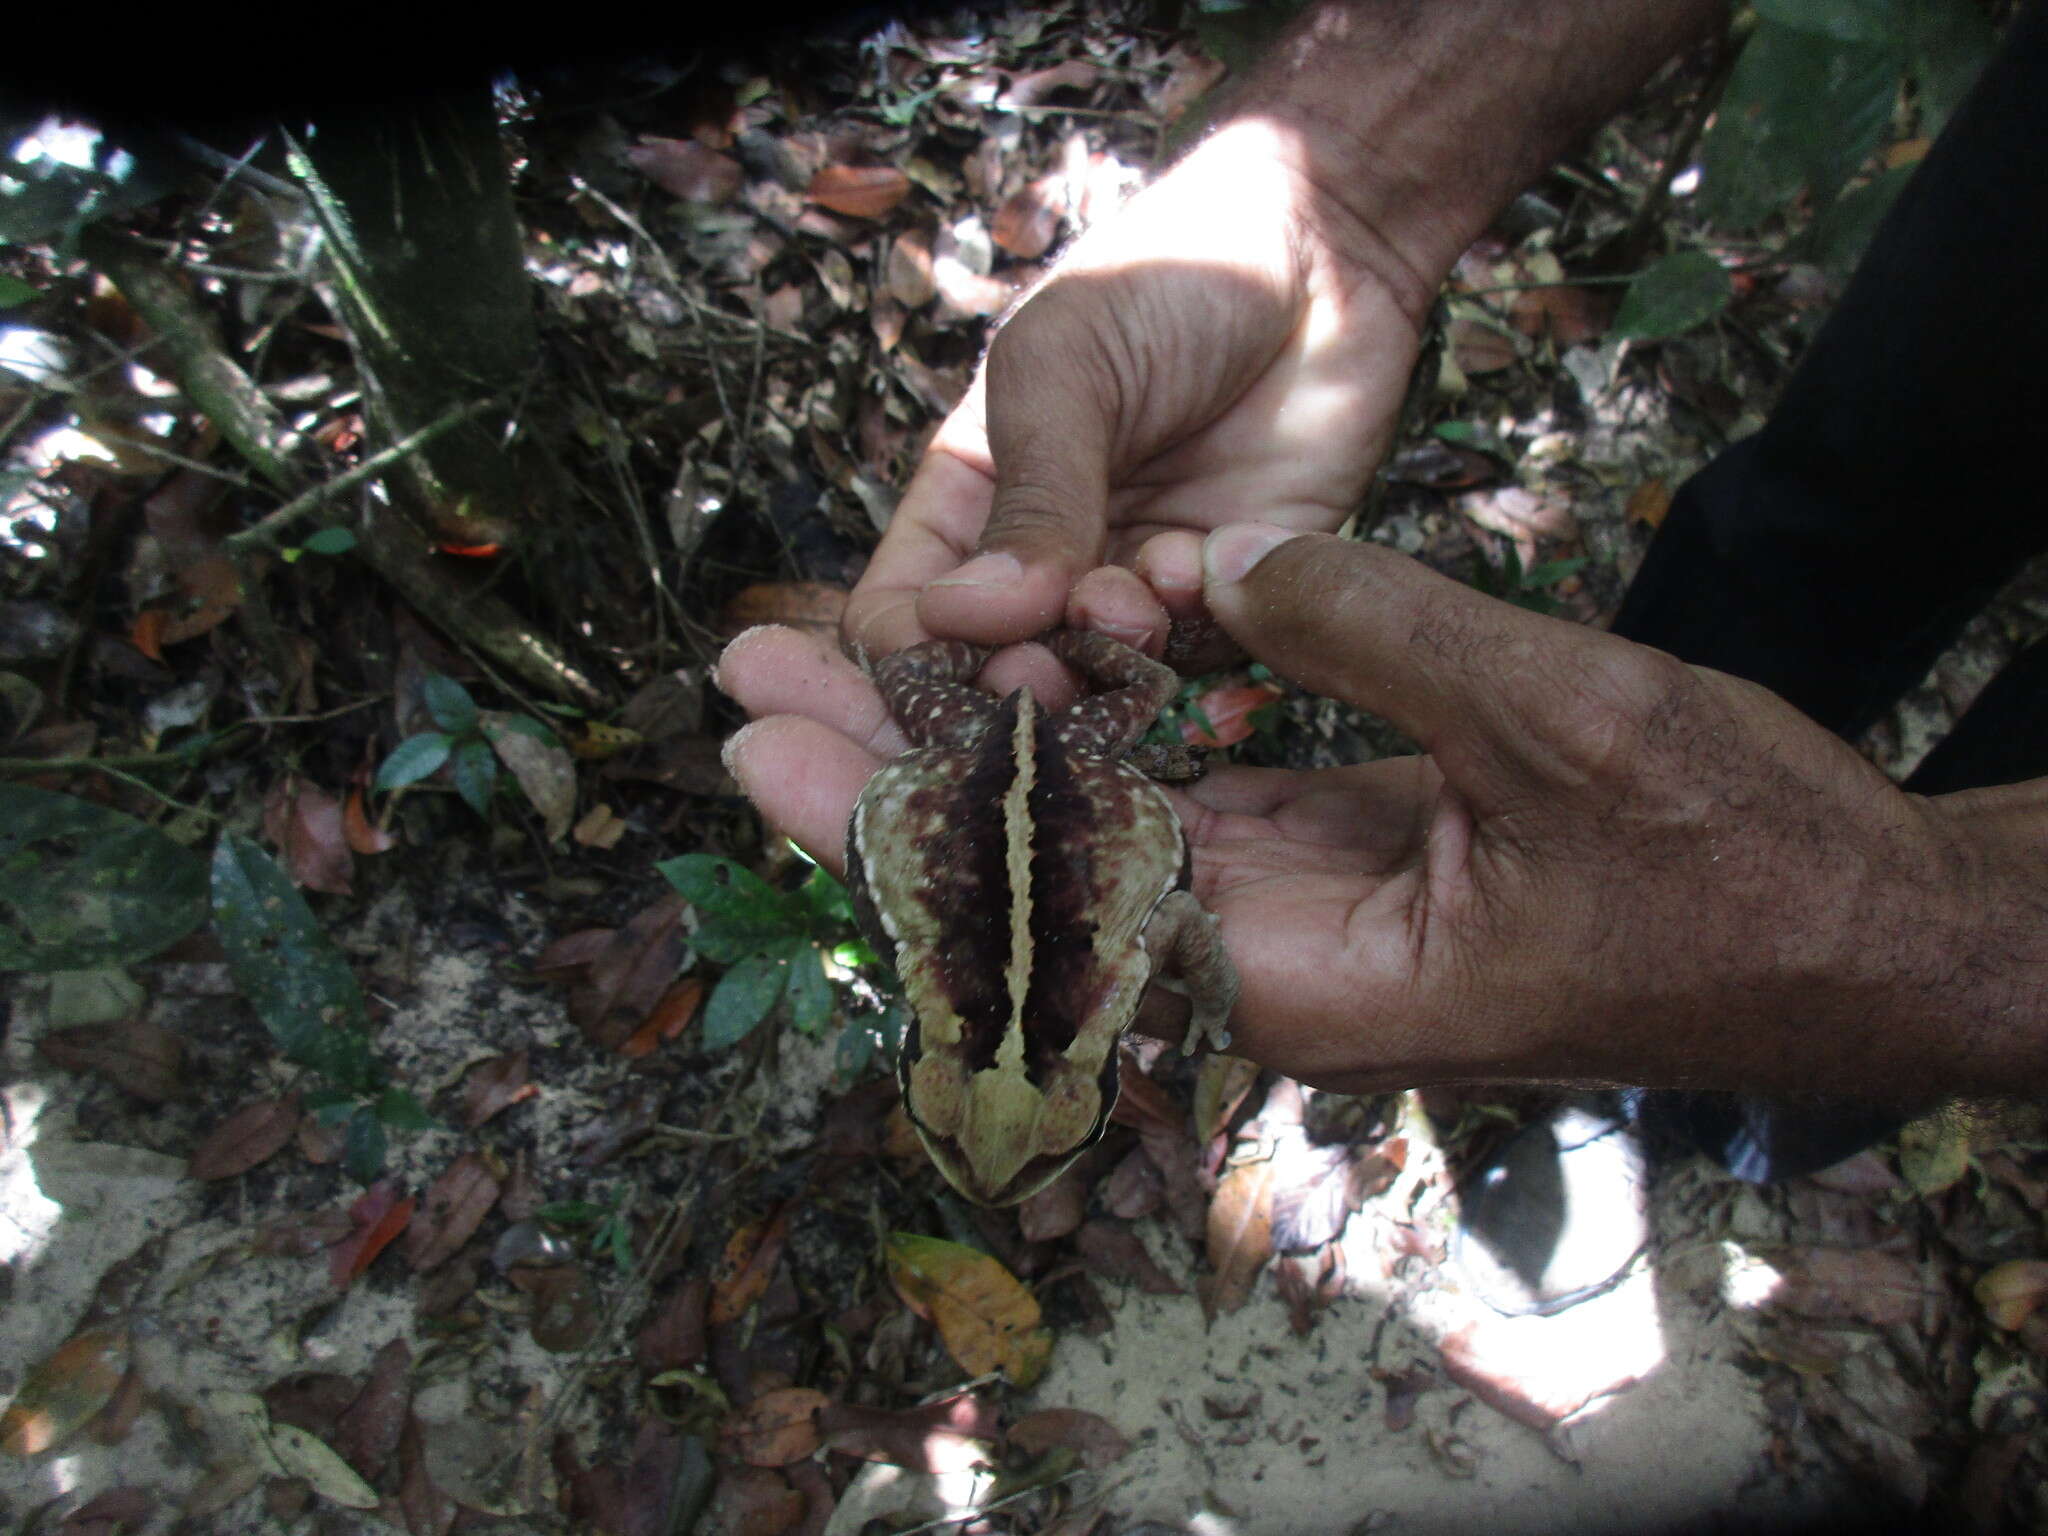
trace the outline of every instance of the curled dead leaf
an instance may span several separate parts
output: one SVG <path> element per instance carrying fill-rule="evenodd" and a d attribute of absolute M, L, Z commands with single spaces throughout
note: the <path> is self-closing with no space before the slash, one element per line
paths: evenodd
<path fill-rule="evenodd" d="M 893 209 L 910 191 L 911 183 L 904 173 L 891 167 L 870 167 L 843 165 L 825 165 L 814 174 L 806 191 L 809 200 L 835 212 L 858 218 L 880 218 Z"/>
<path fill-rule="evenodd" d="M 825 1394 L 811 1389 L 790 1387 L 764 1393 L 740 1413 L 727 1420 L 720 1433 L 723 1443 L 733 1456 L 755 1467 L 781 1467 L 811 1456 L 820 1444 L 818 1413 L 831 1401 Z"/>

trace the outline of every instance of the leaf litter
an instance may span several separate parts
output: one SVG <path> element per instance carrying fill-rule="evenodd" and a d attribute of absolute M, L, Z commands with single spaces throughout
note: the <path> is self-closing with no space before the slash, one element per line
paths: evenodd
<path fill-rule="evenodd" d="M 386 1178 L 357 1198 L 332 1142 L 248 1016 L 176 992 L 146 957 L 196 922 L 174 911 L 129 955 L 150 994 L 143 1017 L 16 1033 L 11 1064 L 63 1089 L 41 1166 L 89 1168 L 109 1234 L 184 1222 L 195 1238 L 151 1291 L 128 1373 L 105 1347 L 124 1324 L 38 1313 L 44 1365 L 15 1381 L 10 1436 L 76 1434 L 134 1382 L 214 1413 L 222 1474 L 202 1497 L 165 1470 L 152 1507 L 223 1511 L 238 1499 L 378 1501 L 418 1532 L 527 1497 L 612 1529 L 653 1525 L 701 1463 L 721 1509 L 763 1531 L 794 1529 L 855 1494 L 867 1459 L 923 1476 L 1000 1465 L 1045 1486 L 995 1517 L 1017 1530 L 1090 1530 L 1103 1511 L 1070 1496 L 1063 1464 L 1180 1492 L 1238 1476 L 1228 1454 L 1277 1458 L 1322 1527 L 1359 1480 L 1344 1436 L 1368 1422 L 1379 1504 L 1488 1514 L 1486 1484 L 1542 1486 L 1563 1453 L 1594 1473 L 1631 1459 L 1630 1416 L 1667 1421 L 1685 1396 L 1762 1412 L 1769 1435 L 1726 1452 L 1725 1498 L 1764 1468 L 1788 1497 L 1866 1477 L 1911 1498 L 1961 1479 L 1976 1510 L 2040 1487 L 2037 1221 L 2048 1179 L 2027 1127 L 1871 1154 L 1849 1186 L 1757 1194 L 1692 1168 L 1661 1193 L 1665 1292 L 1690 1298 L 1663 1362 L 1542 1381 L 1522 1340 L 1461 1310 L 1442 1260 L 1455 1200 L 1450 1160 L 1404 1105 L 1355 1103 L 1250 1076 L 1190 1083 L 1157 1057 L 1131 1064 L 1112 1136 L 1014 1225 L 934 1204 L 928 1169 L 875 1104 L 819 1122 L 842 1079 L 833 1051 L 785 1031 L 712 1056 L 692 1033 L 707 979 L 686 909 L 635 874 L 679 845 L 774 862 L 735 826 L 697 678 L 662 678 L 660 718 L 578 722 L 563 751 L 490 721 L 515 814 L 587 858 L 561 865 L 503 835 L 462 847 L 428 789 L 399 807 L 365 790 L 369 766 L 421 730 L 420 676 L 480 677 L 408 615 L 346 606 L 309 655 L 400 654 L 398 677 L 347 670 L 342 706 L 385 690 L 402 702 L 328 727 L 301 773 L 230 784 L 341 942 L 364 987 L 320 994 L 375 1029 L 378 1051 L 440 1119 L 387 1151 Z M 738 61 L 657 111 L 623 115 L 603 168 L 530 119 L 532 256 L 554 318 L 593 352 L 589 441 L 664 459 L 653 505 L 680 557 L 662 579 L 721 622 L 836 625 L 838 600 L 934 414 L 960 399 L 984 333 L 1053 252 L 1138 183 L 1160 132 L 1220 76 L 1217 60 L 1113 6 L 1007 18 L 988 33 L 895 25 L 854 54 L 820 47 L 803 88 L 773 61 Z M 1774 323 L 1704 250 L 1666 272 L 1658 313 L 1622 316 L 1649 366 L 1617 349 L 1614 291 L 1577 285 L 1556 224 L 1488 237 L 1461 266 L 1435 427 L 1398 457 L 1375 534 L 1453 572 L 1590 555 L 1584 580 L 1546 595 L 1578 619 L 1602 616 L 1681 479 L 1758 398 L 1755 362 L 1713 328 L 1652 342 L 1648 333 L 1729 303 Z M 164 742 L 202 731 L 225 695 L 203 655 L 237 669 L 239 589 L 206 477 L 177 475 L 155 496 L 93 684 L 149 689 Z M 422 1374 L 424 1318 L 459 1357 L 519 1383 L 486 1428 L 467 1415 L 469 1381 Z M 65 1528 L 130 1518 L 146 1408 Z M 318 1413 L 280 1406 L 262 1340 L 299 1365 L 332 1357 L 334 1316 L 349 1319 Z M 345 383 L 312 386 L 315 441 L 346 454 L 363 428 Z M 1226 682 L 1203 697 L 1216 740 L 1240 735 L 1274 690 Z M 589 586 L 634 613 L 662 607 L 644 564 L 614 558 Z M 605 1342 L 637 1341 L 638 1375 L 592 1381 L 566 1362 Z M 772 559 L 731 540 L 735 508 L 772 507 Z M 45 755 L 93 751 L 99 725 L 55 718 Z M 1045 1374 L 1036 1404 L 983 1376 Z M 1766 1275 L 1769 1299 L 1736 1307 L 1723 1288 Z M 875 1205 L 923 1230 L 878 1241 Z M 611 793 L 602 823 L 585 797 L 593 762 Z M 1871 749 L 1892 762 L 1911 746 L 1896 724 Z M 131 817 L 160 808 L 100 783 Z M 1333 751 L 1362 728 L 1328 718 Z"/>

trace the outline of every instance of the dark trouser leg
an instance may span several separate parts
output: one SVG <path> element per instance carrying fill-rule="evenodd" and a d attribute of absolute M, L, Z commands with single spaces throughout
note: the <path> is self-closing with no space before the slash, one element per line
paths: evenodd
<path fill-rule="evenodd" d="M 2048 416 L 2048 296 L 2048 4 L 2036 3 L 2012 25 L 2004 46 L 1887 216 L 1849 287 L 1758 435 L 1728 450 L 1683 486 L 1614 624 L 1616 633 L 1766 685 L 1836 733 L 1856 737 L 1921 677 L 1958 630 L 2025 560 L 2048 546 L 2048 509 L 2026 466 Z M 1763 1105 L 1726 1095 L 1644 1094 L 1643 1119 L 1673 1126 L 1746 1177 L 1784 1176 L 1821 1166 L 1883 1134 L 1887 1122 L 1865 1110 Z M 1929 793 L 2048 775 L 2048 653 L 2036 649 L 2012 664 L 1909 783 Z"/>

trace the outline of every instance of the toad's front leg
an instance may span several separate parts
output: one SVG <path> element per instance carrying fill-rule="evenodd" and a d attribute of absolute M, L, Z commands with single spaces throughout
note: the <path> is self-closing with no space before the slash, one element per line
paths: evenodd
<path fill-rule="evenodd" d="M 1152 958 L 1155 979 L 1163 973 L 1178 979 L 1193 1009 L 1182 1049 L 1188 1055 L 1200 1048 L 1222 1051 L 1230 1045 L 1228 1022 L 1240 990 L 1240 981 L 1224 945 L 1217 919 L 1203 908 L 1191 892 L 1177 889 L 1161 899 L 1148 921 L 1144 933 L 1145 950 Z"/>

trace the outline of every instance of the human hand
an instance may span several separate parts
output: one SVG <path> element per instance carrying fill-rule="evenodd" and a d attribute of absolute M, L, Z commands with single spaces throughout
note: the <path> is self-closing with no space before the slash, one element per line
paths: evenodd
<path fill-rule="evenodd" d="M 1390 438 L 1439 273 L 1422 274 L 1304 177 L 1292 137 L 1269 125 L 1243 123 L 1216 135 L 1118 216 L 1083 239 L 999 332 L 967 398 L 941 426 L 846 612 L 846 636 L 874 655 L 939 635 L 999 645 L 1058 626 L 1101 629 L 1142 649 L 1199 608 L 1200 536 L 1231 521 L 1260 520 L 1306 531 L 1334 529 L 1357 503 Z"/>
<path fill-rule="evenodd" d="M 1289 539 L 1238 572 L 1277 530 L 1245 527 L 1218 534 L 1207 545 L 1207 605 L 1237 641 L 1283 676 L 1383 714 L 1423 744 L 1426 755 L 1311 773 L 1222 767 L 1179 797 L 1201 900 L 1218 917 L 1244 986 L 1233 1026 L 1241 1053 L 1312 1083 L 1353 1092 L 1468 1079 L 1637 1084 L 1860 1094 L 1903 1101 L 1996 1073 L 1981 1026 L 2025 991 L 2022 968 L 2010 994 L 1959 977 L 1994 933 L 2001 956 L 2015 943 L 1975 824 L 2000 808 L 1978 797 L 1912 798 L 1767 691 L 1639 646 L 1489 600 L 1384 549 L 1316 537 Z M 851 664 L 792 632 L 762 630 L 737 640 L 721 666 L 720 683 L 761 719 L 733 740 L 727 760 L 769 819 L 836 868 L 848 810 L 878 759 L 903 745 Z"/>

